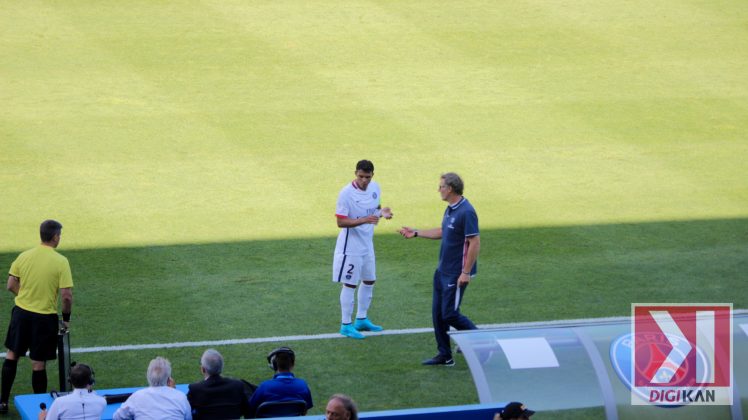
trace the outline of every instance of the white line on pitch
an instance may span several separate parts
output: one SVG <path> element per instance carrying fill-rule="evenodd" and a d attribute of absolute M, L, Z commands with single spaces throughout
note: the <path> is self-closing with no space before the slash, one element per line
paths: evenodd
<path fill-rule="evenodd" d="M 210 347 L 227 345 L 301 341 L 325 339 L 346 338 L 338 333 L 325 333 L 327 334 L 282 336 L 270 337 L 219 340 L 207 341 L 198 341 L 171 343 L 161 343 L 94 347 L 72 348 L 70 353 L 85 353 L 158 349 L 194 347 Z M 631 318 L 629 316 L 617 317 L 593 318 L 529 322 L 478 325 L 482 329 L 513 329 L 547 327 L 557 327 L 597 323 L 611 323 L 627 321 Z M 413 328 L 411 329 L 404 329 L 386 330 L 375 333 L 363 332 L 366 336 L 412 334 L 433 332 L 433 328 Z M 734 310 L 733 315 L 748 314 L 748 310 Z M 0 357 L 5 357 L 6 353 L 2 352 Z"/>

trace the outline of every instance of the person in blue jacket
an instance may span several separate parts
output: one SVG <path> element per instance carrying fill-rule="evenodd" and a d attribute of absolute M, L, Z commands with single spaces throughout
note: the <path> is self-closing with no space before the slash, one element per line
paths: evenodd
<path fill-rule="evenodd" d="M 306 382 L 302 379 L 296 378 L 292 372 L 295 365 L 295 353 L 290 347 L 279 347 L 268 354 L 267 359 L 270 366 L 275 372 L 273 378 L 262 382 L 252 396 L 249 403 L 249 411 L 252 417 L 255 417 L 258 408 L 262 403 L 270 401 L 279 401 L 302 400 L 306 401 L 306 411 L 313 407 L 313 403 L 310 389 Z"/>

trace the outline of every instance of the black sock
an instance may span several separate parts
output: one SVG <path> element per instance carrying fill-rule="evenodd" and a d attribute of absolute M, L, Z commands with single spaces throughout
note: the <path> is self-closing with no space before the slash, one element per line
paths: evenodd
<path fill-rule="evenodd" d="M 0 391 L 0 402 L 7 403 L 9 400 L 11 389 L 15 379 L 17 368 L 17 360 L 13 360 L 5 359 L 2 366 L 1 380 Z"/>
<path fill-rule="evenodd" d="M 46 370 L 42 370 L 40 371 L 32 371 L 32 387 L 35 394 L 42 394 L 46 393 L 47 385 L 47 377 Z"/>

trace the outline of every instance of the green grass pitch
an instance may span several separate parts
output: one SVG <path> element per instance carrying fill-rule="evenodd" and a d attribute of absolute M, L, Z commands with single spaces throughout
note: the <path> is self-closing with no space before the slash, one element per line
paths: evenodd
<path fill-rule="evenodd" d="M 465 313 L 481 324 L 627 315 L 632 302 L 733 302 L 736 309 L 747 309 L 748 237 L 748 71 L 748 4 L 735 1 L 408 1 L 172 1 L 8 1 L 0 3 L 0 267 L 7 269 L 17 253 L 37 243 L 38 223 L 54 217 L 65 225 L 60 251 L 70 259 L 76 284 L 72 339 L 74 347 L 158 343 L 328 333 L 339 326 L 338 287 L 329 281 L 336 229 L 333 215 L 337 191 L 352 178 L 354 162 L 365 157 L 374 161 L 385 204 L 394 208 L 395 218 L 377 227 L 378 284 L 370 317 L 388 329 L 430 326 L 431 277 L 439 244 L 401 240 L 394 232 L 399 226 L 434 227 L 444 208 L 436 190 L 439 174 L 450 170 L 460 173 L 481 220 L 480 272 L 462 304 Z M 424 369 L 418 363 L 435 352 L 430 333 L 354 340 L 323 340 L 289 343 L 298 350 L 298 374 L 310 381 L 318 414 L 331 393 L 347 392 L 366 410 L 475 403 L 478 399 L 462 358 L 454 369 Z M 200 348 L 80 354 L 74 358 L 95 366 L 98 388 L 144 385 L 147 361 L 158 354 L 172 359 L 178 383 L 197 381 Z M 227 374 L 258 382 L 270 376 L 263 357 L 275 344 L 219 346 L 227 361 Z M 22 362 L 13 393 L 30 393 L 29 366 Z M 0 329 L 6 326 L 13 296 L 0 296 Z M 49 385 L 57 383 L 53 365 Z"/>

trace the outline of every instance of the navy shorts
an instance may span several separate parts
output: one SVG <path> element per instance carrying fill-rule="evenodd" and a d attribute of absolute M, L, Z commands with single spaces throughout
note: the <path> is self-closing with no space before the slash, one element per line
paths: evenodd
<path fill-rule="evenodd" d="M 30 360 L 41 361 L 54 360 L 56 358 L 58 327 L 58 314 L 40 314 L 28 311 L 14 305 L 12 312 L 11 318 L 5 342 L 6 348 L 12 351 L 19 357 L 23 357 L 28 350 Z"/>

